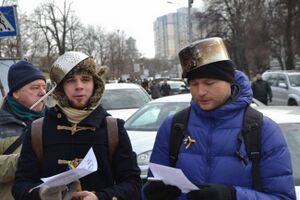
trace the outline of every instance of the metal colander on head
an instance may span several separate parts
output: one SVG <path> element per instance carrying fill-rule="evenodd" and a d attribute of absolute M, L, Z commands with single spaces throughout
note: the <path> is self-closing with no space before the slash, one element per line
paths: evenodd
<path fill-rule="evenodd" d="M 88 58 L 89 56 L 81 52 L 71 51 L 69 51 L 58 57 L 58 58 L 53 64 L 50 70 L 50 78 L 54 85 L 54 87 L 49 91 L 41 98 L 30 107 L 32 111 L 38 104 L 49 96 L 56 88 L 61 82 L 68 73 L 78 64 L 82 61 Z"/>
<path fill-rule="evenodd" d="M 82 61 L 88 58 L 89 56 L 81 52 L 71 51 L 69 51 L 59 57 L 58 58 L 53 64 L 50 70 L 50 77 L 51 81 L 58 85 L 71 70 L 78 64 Z"/>

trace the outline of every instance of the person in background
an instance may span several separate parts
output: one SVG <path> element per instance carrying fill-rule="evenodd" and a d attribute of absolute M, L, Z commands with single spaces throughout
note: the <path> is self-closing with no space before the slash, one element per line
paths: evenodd
<path fill-rule="evenodd" d="M 45 102 L 43 101 L 38 104 L 35 108 L 31 110 L 30 107 L 46 93 L 46 80 L 42 72 L 29 62 L 22 60 L 10 66 L 8 73 L 8 82 L 9 90 L 8 94 L 4 99 L 0 112 L 0 199 L 10 200 L 14 199 L 11 194 L 11 189 L 15 175 L 16 168 L 22 141 L 26 127 L 34 120 L 43 116 L 45 112 Z"/>
<path fill-rule="evenodd" d="M 257 79 L 252 83 L 251 87 L 253 92 L 253 97 L 258 100 L 265 104 L 266 105 L 268 105 L 268 99 L 270 103 L 271 101 L 272 103 L 272 91 L 270 86 L 268 82 L 262 79 L 261 73 L 259 72 L 257 72 L 255 78 Z"/>
<path fill-rule="evenodd" d="M 53 64 L 50 71 L 50 78 L 57 85 L 53 94 L 57 102 L 55 106 L 48 109 L 43 120 L 41 136 L 42 153 L 42 159 L 32 145 L 31 130 L 32 126 L 29 127 L 25 137 L 17 169 L 15 180 L 12 191 L 13 195 L 16 200 L 25 200 L 38 199 L 47 200 L 51 199 L 64 200 L 68 200 L 72 198 L 80 198 L 92 200 L 102 200 L 121 199 L 140 200 L 140 195 L 141 185 L 140 170 L 137 164 L 137 160 L 135 152 L 133 152 L 127 132 L 124 127 L 124 121 L 117 118 L 118 134 L 118 144 L 112 157 L 109 156 L 110 152 L 106 122 L 106 117 L 110 115 L 101 106 L 101 98 L 104 92 L 105 84 L 103 77 L 106 71 L 102 68 L 97 68 L 93 58 L 83 53 L 74 51 L 70 51 L 60 56 Z M 82 178 L 77 182 L 73 182 L 70 187 L 63 185 L 47 188 L 48 187 L 34 188 L 38 185 L 42 183 L 41 178 L 55 175 L 77 166 L 91 147 L 94 151 L 98 165 L 98 170 Z"/>
<path fill-rule="evenodd" d="M 149 85 L 148 80 L 144 79 L 141 84 L 141 85 L 150 96 L 151 92 L 149 89 Z"/>
<path fill-rule="evenodd" d="M 169 84 L 167 83 L 167 79 L 164 79 L 163 83 L 160 88 L 161 96 L 167 96 L 171 95 L 171 88 Z"/>
<path fill-rule="evenodd" d="M 150 90 L 152 99 L 156 99 L 160 97 L 161 96 L 160 91 L 159 85 L 157 84 L 155 80 L 154 79 L 151 83 Z"/>
<path fill-rule="evenodd" d="M 130 77 L 129 76 L 126 80 L 127 83 L 132 83 L 132 81 Z"/>
<path fill-rule="evenodd" d="M 268 117 L 262 115 L 262 121 L 260 139 L 260 153 L 256 152 L 255 156 L 260 156 L 258 168 L 261 186 L 256 187 L 252 174 L 253 164 L 247 153 L 244 141 L 240 139 L 240 132 L 243 126 L 245 111 L 252 101 L 252 92 L 249 80 L 245 74 L 235 69 L 224 44 L 222 38 L 208 38 L 194 42 L 180 51 L 179 56 L 183 72 L 182 76 L 188 80 L 192 97 L 189 109 L 186 131 L 182 131 L 184 138 L 178 151 L 178 157 L 174 164 L 169 154 L 170 142 L 170 135 L 174 116 L 167 117 L 158 130 L 151 157 L 149 162 L 167 166 L 173 166 L 182 170 L 186 177 L 199 188 L 195 190 L 184 193 L 177 187 L 173 185 L 167 185 L 160 181 L 149 181 L 144 184 L 143 191 L 147 200 L 173 200 L 177 199 L 202 200 L 275 200 L 281 199 L 290 200 L 296 199 L 290 154 L 285 140 L 278 125 Z M 259 111 L 251 110 L 259 115 Z M 150 170 L 149 176 L 153 176 Z"/>

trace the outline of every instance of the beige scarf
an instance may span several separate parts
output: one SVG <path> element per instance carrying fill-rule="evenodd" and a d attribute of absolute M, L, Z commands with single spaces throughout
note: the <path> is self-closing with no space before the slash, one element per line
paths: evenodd
<path fill-rule="evenodd" d="M 100 103 L 100 101 L 95 105 L 97 106 L 92 107 L 87 110 L 81 110 L 69 107 L 64 107 L 59 104 L 61 103 L 58 103 L 58 105 L 67 117 L 68 121 L 69 121 L 74 124 L 78 124 L 80 122 L 88 116 L 90 115 L 90 113 L 98 107 Z"/>
<path fill-rule="evenodd" d="M 59 108 L 60 107 L 67 117 L 68 121 L 69 121 L 73 124 L 72 125 L 71 127 L 62 125 L 57 125 L 57 129 L 60 130 L 67 130 L 71 132 L 71 135 L 74 135 L 76 132 L 86 130 L 90 130 L 94 131 L 97 129 L 94 127 L 85 127 L 77 126 L 77 124 L 87 117 L 100 103 L 100 101 L 99 101 L 96 106 L 92 107 L 88 110 L 82 110 L 76 109 L 69 107 L 64 107 L 58 103 Z"/>

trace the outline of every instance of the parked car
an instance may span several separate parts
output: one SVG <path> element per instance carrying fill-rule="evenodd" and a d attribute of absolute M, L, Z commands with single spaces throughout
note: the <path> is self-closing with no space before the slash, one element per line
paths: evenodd
<path fill-rule="evenodd" d="M 163 121 L 167 116 L 172 115 L 190 105 L 191 97 L 190 93 L 165 97 L 154 100 L 144 105 L 125 122 L 125 128 L 127 129 L 133 148 L 137 155 L 138 164 L 142 172 L 141 176 L 144 181 L 146 179 L 148 170 L 148 165 L 155 139 L 157 131 Z M 292 158 L 292 162 L 295 179 L 297 187 L 297 191 L 300 196 L 300 155 L 299 151 L 300 141 L 300 107 L 295 108 L 286 106 L 266 106 L 260 102 L 254 99 L 251 106 L 255 108 L 278 123 L 281 128 L 289 146 Z"/>
<path fill-rule="evenodd" d="M 268 105 L 280 105 L 299 106 L 300 104 L 300 71 L 290 71 L 286 70 L 288 71 L 267 71 L 262 74 L 262 78 L 267 81 L 270 85 L 272 90 L 273 95 L 272 102 Z"/>
<path fill-rule="evenodd" d="M 101 101 L 102 106 L 114 117 L 115 117 L 126 120 L 129 117 L 142 106 L 152 100 L 148 93 L 139 85 L 132 83 L 109 83 L 105 85 L 105 88 Z"/>
<path fill-rule="evenodd" d="M 182 80 L 167 80 L 167 83 L 170 85 L 171 89 L 171 94 L 174 95 L 178 94 L 189 93 L 190 89 L 186 82 Z M 163 83 L 163 81 L 161 81 L 158 83 L 160 87 Z"/>

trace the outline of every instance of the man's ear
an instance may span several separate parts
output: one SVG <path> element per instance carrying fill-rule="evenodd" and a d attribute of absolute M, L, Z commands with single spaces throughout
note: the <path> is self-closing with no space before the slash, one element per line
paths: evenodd
<path fill-rule="evenodd" d="M 19 90 L 17 90 L 13 92 L 12 95 L 14 99 L 18 100 L 19 98 Z"/>

